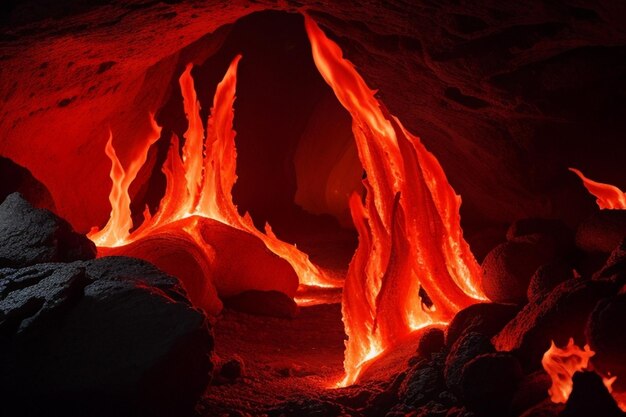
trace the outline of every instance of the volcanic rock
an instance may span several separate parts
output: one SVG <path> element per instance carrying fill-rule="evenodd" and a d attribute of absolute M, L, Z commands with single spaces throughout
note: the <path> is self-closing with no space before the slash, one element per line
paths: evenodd
<path fill-rule="evenodd" d="M 626 210 L 598 210 L 579 225 L 576 234 L 576 245 L 583 250 L 590 252 L 601 252 L 608 253 L 615 249 L 626 236 Z"/>
<path fill-rule="evenodd" d="M 417 351 L 420 356 L 429 359 L 433 353 L 438 353 L 444 347 L 445 343 L 445 335 L 443 330 L 438 328 L 428 328 L 423 334 L 420 339 L 418 343 Z"/>
<path fill-rule="evenodd" d="M 520 417 L 557 417 L 564 408 L 562 404 L 557 404 L 552 402 L 548 399 L 532 407 L 524 412 Z"/>
<path fill-rule="evenodd" d="M 519 307 L 512 305 L 489 303 L 478 303 L 469 306 L 457 313 L 452 320 L 449 325 L 446 332 L 446 344 L 451 347 L 463 333 L 471 331 L 484 335 L 485 337 L 490 338 L 500 331 L 519 311 Z"/>
<path fill-rule="evenodd" d="M 559 284 L 570 279 L 574 278 L 574 272 L 572 267 L 567 261 L 559 260 L 539 267 L 532 276 L 527 291 L 527 296 L 529 301 L 535 300 L 541 296 L 545 296 L 546 295 Z"/>
<path fill-rule="evenodd" d="M 445 389 L 442 365 L 435 360 L 430 361 L 423 361 L 410 368 L 400 387 L 398 395 L 401 403 L 409 406 L 418 407 L 437 397 L 438 394 Z"/>
<path fill-rule="evenodd" d="M 576 372 L 573 377 L 573 388 L 563 411 L 558 417 L 587 417 L 591 416 L 614 417 L 621 417 L 626 416 L 626 413 L 621 411 L 603 383 L 601 378 L 596 372 L 583 371 L 585 372 Z"/>
<path fill-rule="evenodd" d="M 513 415 L 518 415 L 540 403 L 548 398 L 548 391 L 552 383 L 550 376 L 542 369 L 524 376 L 520 382 L 512 400 L 512 411 Z"/>
<path fill-rule="evenodd" d="M 6 198 L 0 206 L 0 268 L 5 267 L 18 268 L 46 262 L 67 262 L 90 259 L 94 258 L 96 253 L 95 245 L 84 236 L 74 232 L 71 226 L 65 221 L 47 210 L 35 208 L 18 193 L 13 193 Z"/>
<path fill-rule="evenodd" d="M 479 333 L 473 332 L 469 332 L 463 334 L 452 346 L 446 359 L 444 373 L 446 385 L 454 392 L 459 392 L 463 369 L 469 361 L 482 354 L 494 352 L 494 348 L 487 337 Z"/>
<path fill-rule="evenodd" d="M 511 351 L 515 350 L 525 369 L 535 369 L 539 366 L 543 354 L 549 347 L 552 340 L 561 345 L 565 345 L 571 336 L 579 345 L 584 344 L 584 328 L 586 320 L 598 301 L 617 292 L 618 286 L 614 283 L 607 281 L 597 281 L 578 279 L 573 279 L 560 284 L 548 294 L 530 302 L 496 335 L 491 339 L 498 351 Z"/>
<path fill-rule="evenodd" d="M 237 379 L 242 377 L 245 373 L 245 365 L 242 359 L 238 356 L 235 356 L 229 360 L 225 362 L 221 365 L 219 373 L 220 377 L 224 378 L 228 380 L 233 381 Z"/>
<path fill-rule="evenodd" d="M 616 282 L 621 285 L 626 284 L 626 237 L 620 243 L 613 251 L 602 268 L 594 275 L 594 279 L 599 279 L 608 278 Z"/>
<path fill-rule="evenodd" d="M 4 180 L 0 182 L 0 201 L 4 201 L 6 197 L 14 192 L 18 192 L 35 207 L 51 210 L 55 209 L 54 201 L 47 188 L 32 175 L 30 171 L 7 158 L 0 156 L 0 178 L 9 179 L 8 181 Z"/>
<path fill-rule="evenodd" d="M 535 234 L 520 237 L 497 246 L 487 255 L 482 264 L 482 288 L 488 298 L 494 302 L 503 303 L 513 303 L 524 304 L 527 299 L 527 289 L 532 276 L 539 266 L 551 262 L 559 254 L 559 249 L 552 238 L 543 235 Z"/>
<path fill-rule="evenodd" d="M 20 269 L 1 269 L 0 276 L 0 389 L 5 396 L 3 405 L 11 410 L 11 415 L 118 416 L 156 416 L 187 415 L 208 383 L 212 366 L 210 356 L 213 346 L 213 340 L 204 315 L 192 307 L 175 278 L 164 274 L 146 262 L 129 258 L 112 257 L 66 264 L 42 264 Z"/>
<path fill-rule="evenodd" d="M 623 358 L 626 351 L 626 332 L 624 332 L 624 324 L 626 320 L 626 294 L 622 293 L 616 296 L 599 301 L 589 316 L 586 325 L 585 333 L 591 349 L 596 353 L 591 359 L 594 368 L 602 372 L 606 375 L 615 375 L 617 379 L 614 384 L 615 389 L 622 391 L 626 388 L 626 363 Z"/>
<path fill-rule="evenodd" d="M 523 374 L 522 369 L 518 361 L 513 355 L 505 353 L 492 353 L 478 356 L 467 363 L 463 369 L 460 384 L 463 402 L 467 408 L 480 414 L 491 415 L 506 415 L 509 411 L 514 393 Z"/>

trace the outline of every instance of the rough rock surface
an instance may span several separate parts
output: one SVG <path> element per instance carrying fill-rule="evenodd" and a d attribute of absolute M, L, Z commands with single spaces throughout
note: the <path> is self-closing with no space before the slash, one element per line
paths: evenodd
<path fill-rule="evenodd" d="M 533 301 L 547 294 L 558 285 L 563 282 L 574 278 L 574 271 L 569 262 L 563 260 L 559 260 L 554 262 L 541 266 L 536 270 L 531 279 L 527 291 L 527 296 L 529 301 Z"/>
<path fill-rule="evenodd" d="M 626 236 L 626 210 L 598 210 L 579 225 L 576 234 L 576 245 L 583 250 L 591 252 L 601 252 L 610 253 Z"/>
<path fill-rule="evenodd" d="M 519 307 L 512 305 L 489 303 L 479 303 L 470 306 L 458 312 L 450 323 L 446 331 L 446 344 L 451 347 L 464 332 L 476 332 L 490 338 L 500 331 L 519 311 Z"/>
<path fill-rule="evenodd" d="M 506 222 L 522 217 L 534 216 L 567 218 L 571 223 L 583 217 L 595 203 L 567 167 L 576 166 L 592 178 L 626 188 L 621 152 L 626 121 L 624 110 L 626 35 L 626 6 L 620 1 L 573 0 L 532 3 L 488 1 L 477 4 L 448 0 L 439 2 L 389 1 L 232 1 L 199 2 L 188 0 L 160 2 L 105 0 L 91 2 L 9 1 L 0 20 L 0 54 L 2 58 L 0 95 L 4 100 L 0 128 L 3 133 L 0 153 L 31 169 L 34 175 L 48 186 L 63 215 L 80 231 L 100 222 L 108 215 L 106 190 L 93 194 L 94 186 L 108 181 L 109 162 L 102 151 L 108 136 L 108 127 L 129 137 L 119 137 L 118 143 L 139 140 L 149 112 L 159 108 L 166 98 L 167 86 L 188 61 L 200 62 L 215 51 L 224 32 L 220 28 L 249 13 L 262 10 L 307 11 L 338 41 L 348 59 L 353 61 L 371 88 L 377 89 L 384 104 L 424 141 L 440 160 L 455 190 L 463 196 L 464 217 Z M 91 165 L 67 164 L 67 156 L 79 152 Z M 66 177 L 84 179 L 74 188 L 65 186 Z M 118 111 L 133 102 L 132 114 Z M 176 55 L 177 50 L 190 45 L 185 54 Z M 214 32 L 212 40 L 204 35 Z"/>
<path fill-rule="evenodd" d="M 584 344 L 584 329 L 587 318 L 599 300 L 617 293 L 618 288 L 616 284 L 608 281 L 597 281 L 578 279 L 574 279 L 562 283 L 553 289 L 549 294 L 529 303 L 496 335 L 491 339 L 498 351 L 516 351 L 520 358 L 525 369 L 535 369 L 540 366 L 542 355 L 549 347 L 552 340 L 561 346 L 566 344 L 569 338 L 573 337 L 578 345 Z"/>
<path fill-rule="evenodd" d="M 445 334 L 443 330 L 438 328 L 430 328 L 425 331 L 420 339 L 418 343 L 417 352 L 422 358 L 430 359 L 432 354 L 440 352 L 443 348 L 445 344 Z"/>
<path fill-rule="evenodd" d="M 480 414 L 489 415 L 505 415 L 509 413 L 514 393 L 523 375 L 522 369 L 518 361 L 513 355 L 505 353 L 494 353 L 480 355 L 468 362 L 463 369 L 460 386 L 462 399 L 467 408 Z"/>
<path fill-rule="evenodd" d="M 573 377 L 573 388 L 563 411 L 559 416 L 562 417 L 585 417 L 592 416 L 615 417 L 624 417 L 626 414 L 620 410 L 615 401 L 604 385 L 600 376 L 594 372 L 576 372 Z"/>
<path fill-rule="evenodd" d="M 445 383 L 442 368 L 441 360 L 437 360 L 429 361 L 425 360 L 416 364 L 409 369 L 400 387 L 398 396 L 402 404 L 413 407 L 419 407 L 436 398 L 439 393 L 445 388 Z"/>
<path fill-rule="evenodd" d="M 23 195 L 25 199 L 38 208 L 43 208 L 54 211 L 55 205 L 51 195 L 45 186 L 39 181 L 25 168 L 20 166 L 9 159 L 0 157 L 0 177 L 3 179 L 0 183 L 0 201 L 4 201 L 6 197 L 14 192 L 18 192 Z"/>
<path fill-rule="evenodd" d="M 68 264 L 48 263 L 20 269 L 0 269 L 0 389 L 6 396 L 3 405 L 14 415 L 57 415 L 78 416 L 185 415 L 190 412 L 209 381 L 212 366 L 210 355 L 213 348 L 213 340 L 204 315 L 190 305 L 176 279 L 162 273 L 146 262 L 134 259 L 110 257 L 91 261 L 80 261 Z"/>
<path fill-rule="evenodd" d="M 487 337 L 475 332 L 469 332 L 463 334 L 452 346 L 446 359 L 444 373 L 446 385 L 455 392 L 459 392 L 463 369 L 469 361 L 482 354 L 494 352 L 494 348 Z"/>
<path fill-rule="evenodd" d="M 623 391 L 626 386 L 626 365 L 624 358 L 626 351 L 626 334 L 623 329 L 626 321 L 626 294 L 622 293 L 616 296 L 601 300 L 595 307 L 591 313 L 586 324 L 585 335 L 592 350 L 596 353 L 591 359 L 594 368 L 606 374 L 618 376 L 613 388 Z"/>
<path fill-rule="evenodd" d="M 91 259 L 95 257 L 96 252 L 95 245 L 83 235 L 74 232 L 69 223 L 50 212 L 42 209 L 36 209 L 18 193 L 13 193 L 6 198 L 0 206 L 0 267 L 22 267 L 47 262 L 61 262 Z"/>
<path fill-rule="evenodd" d="M 534 234 L 517 238 L 497 246 L 486 256 L 482 264 L 482 288 L 488 298 L 494 302 L 524 304 L 527 300 L 527 289 L 530 281 L 537 268 L 554 260 L 559 254 L 558 248 L 553 239 L 547 235 Z"/>

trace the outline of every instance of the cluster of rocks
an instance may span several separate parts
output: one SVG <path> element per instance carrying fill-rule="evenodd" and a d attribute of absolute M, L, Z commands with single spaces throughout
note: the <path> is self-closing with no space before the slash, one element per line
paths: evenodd
<path fill-rule="evenodd" d="M 144 261 L 122 257 L 95 258 L 97 249 L 85 236 L 75 233 L 68 223 L 46 210 L 33 208 L 19 193 L 8 196 L 0 206 L 0 389 L 3 399 L 0 403 L 0 415 L 23 416 L 55 415 L 64 416 L 183 416 L 192 413 L 197 400 L 210 381 L 212 369 L 213 336 L 204 313 L 192 306 L 177 280 Z"/>

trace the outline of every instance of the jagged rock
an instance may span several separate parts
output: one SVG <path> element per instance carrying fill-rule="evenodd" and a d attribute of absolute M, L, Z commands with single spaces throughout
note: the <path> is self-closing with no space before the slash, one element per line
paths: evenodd
<path fill-rule="evenodd" d="M 425 358 L 429 360 L 432 354 L 437 353 L 441 351 L 445 344 L 445 335 L 443 330 L 438 328 L 430 328 L 425 331 L 422 335 L 418 343 L 417 352 L 420 356 Z"/>
<path fill-rule="evenodd" d="M 187 415 L 210 380 L 213 340 L 204 315 L 192 307 L 175 278 L 163 274 L 150 264 L 136 259 L 112 257 L 66 264 L 41 264 L 21 269 L 1 269 L 0 277 L 0 389 L 6 397 L 2 405 L 12 411 L 9 415 L 120 416 L 148 415 L 153 416 Z"/>
<path fill-rule="evenodd" d="M 491 339 L 498 351 L 516 351 L 525 369 L 535 369 L 540 366 L 541 357 L 549 347 L 552 340 L 561 345 L 565 345 L 570 337 L 574 338 L 578 345 L 584 344 L 584 326 L 589 314 L 599 300 L 617 293 L 617 285 L 608 281 L 597 281 L 578 279 L 573 279 L 558 285 L 549 294 L 529 303 L 496 335 Z"/>
<path fill-rule="evenodd" d="M 626 351 L 626 334 L 623 329 L 626 321 L 626 294 L 622 294 L 599 301 L 589 316 L 586 324 L 585 335 L 592 350 L 596 353 L 591 359 L 594 368 L 608 375 L 618 376 L 613 387 L 622 392 L 626 387 L 626 365 L 624 358 Z"/>
<path fill-rule="evenodd" d="M 446 344 L 451 347 L 463 333 L 471 331 L 479 333 L 488 338 L 490 338 L 500 331 L 516 314 L 519 310 L 519 307 L 512 305 L 489 303 L 478 303 L 465 308 L 457 313 L 448 326 L 446 333 Z"/>
<path fill-rule="evenodd" d="M 535 300 L 541 296 L 545 296 L 560 283 L 574 278 L 574 272 L 572 267 L 567 261 L 559 260 L 539 267 L 532 276 L 527 291 L 527 297 L 529 301 Z"/>
<path fill-rule="evenodd" d="M 626 413 L 621 411 L 603 383 L 601 378 L 597 373 L 588 371 L 576 372 L 573 377 L 573 388 L 564 409 L 559 415 L 559 417 L 587 417 L 591 416 L 614 417 L 621 417 L 626 416 Z"/>
<path fill-rule="evenodd" d="M 7 196 L 15 192 L 18 192 L 35 207 L 54 211 L 55 203 L 46 187 L 32 175 L 30 171 L 7 158 L 0 156 L 0 178 L 11 180 L 7 181 L 0 181 L 0 201 L 4 201 Z"/>
<path fill-rule="evenodd" d="M 506 242 L 496 247 L 487 255 L 482 264 L 482 288 L 486 295 L 491 301 L 501 303 L 513 303 L 524 304 L 527 300 L 527 289 L 532 276 L 539 267 L 554 260 L 559 253 L 553 239 L 539 234 L 518 237 L 511 241 Z"/>
<path fill-rule="evenodd" d="M 601 252 L 608 253 L 614 250 L 626 236 L 626 210 L 598 210 L 579 225 L 576 234 L 576 245 L 583 250 L 590 252 Z"/>
<path fill-rule="evenodd" d="M 479 333 L 473 332 L 469 332 L 463 334 L 452 346 L 446 359 L 444 373 L 446 385 L 454 392 L 459 392 L 463 369 L 469 361 L 482 354 L 491 353 L 495 351 L 488 338 Z"/>
<path fill-rule="evenodd" d="M 86 237 L 75 232 L 67 222 L 49 211 L 42 209 L 36 209 L 18 193 L 13 193 L 6 198 L 0 206 L 0 268 L 5 267 L 18 268 L 46 262 L 69 262 L 79 260 L 94 259 L 96 252 L 95 245 Z"/>
<path fill-rule="evenodd" d="M 594 276 L 594 279 L 602 279 L 607 278 L 612 280 L 621 285 L 626 284 L 626 237 L 620 243 L 612 252 L 605 264 Z"/>
<path fill-rule="evenodd" d="M 292 298 L 281 292 L 277 291 L 266 291 L 248 290 L 223 300 L 226 306 L 235 310 L 250 314 L 275 317 L 293 318 L 296 317 L 299 311 L 299 307 Z"/>
<path fill-rule="evenodd" d="M 480 414 L 491 415 L 506 415 L 509 411 L 514 393 L 523 374 L 522 369 L 518 361 L 513 355 L 505 353 L 492 353 L 478 356 L 468 362 L 463 369 L 460 384 L 463 402 L 467 408 Z"/>
<path fill-rule="evenodd" d="M 410 368 L 400 387 L 398 395 L 400 402 L 405 405 L 414 407 L 418 407 L 437 397 L 439 393 L 445 389 L 445 381 L 444 383 L 442 364 L 437 360 L 432 360 L 428 361 L 422 361 Z"/>

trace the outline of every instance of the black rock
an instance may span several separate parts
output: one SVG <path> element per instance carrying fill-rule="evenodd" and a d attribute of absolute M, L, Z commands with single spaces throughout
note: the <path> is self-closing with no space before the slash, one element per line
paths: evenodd
<path fill-rule="evenodd" d="M 452 346 L 445 362 L 445 368 L 444 373 L 446 384 L 454 393 L 460 392 L 460 386 L 463 369 L 469 361 L 482 354 L 495 352 L 493 346 L 487 337 L 479 333 L 473 332 L 467 332 L 462 335 Z"/>
<path fill-rule="evenodd" d="M 230 381 L 233 381 L 244 376 L 245 372 L 245 366 L 242 358 L 237 356 L 223 363 L 218 374 L 222 377 Z"/>
<path fill-rule="evenodd" d="M 431 328 L 426 330 L 425 330 L 418 343 L 417 351 L 420 356 L 429 359 L 433 353 L 437 353 L 441 351 L 445 344 L 445 335 L 443 330 L 438 328 Z"/>
<path fill-rule="evenodd" d="M 626 236 L 626 210 L 599 210 L 580 224 L 576 233 L 576 245 L 583 250 L 590 252 L 599 252 L 610 253 Z"/>
<path fill-rule="evenodd" d="M 421 406 L 434 399 L 445 389 L 442 366 L 436 361 L 423 361 L 410 368 L 399 389 L 398 396 L 401 403 L 408 406 L 417 407 Z"/>
<path fill-rule="evenodd" d="M 615 400 L 608 391 L 599 375 L 594 372 L 585 371 L 583 372 L 576 372 L 573 377 L 573 388 L 564 409 L 559 415 L 561 417 L 588 417 L 592 416 L 613 417 L 624 417 L 626 414 L 619 409 Z"/>
<path fill-rule="evenodd" d="M 483 335 L 489 339 L 496 334 L 516 315 L 520 308 L 515 305 L 500 304 L 494 303 L 477 303 L 465 308 L 457 313 L 452 320 L 449 325 L 446 332 L 446 344 L 451 347 L 463 333 L 472 331 Z"/>
<path fill-rule="evenodd" d="M 548 399 L 549 402 L 548 391 L 552 383 L 550 376 L 542 369 L 524 376 L 520 382 L 514 395 L 512 402 L 512 409 L 513 415 L 518 415 Z"/>
<path fill-rule="evenodd" d="M 213 340 L 204 314 L 191 306 L 176 279 L 164 274 L 146 262 L 130 258 L 113 257 L 67 264 L 41 264 L 21 269 L 0 269 L 0 391 L 7 397 L 0 405 L 10 412 L 2 415 L 21 416 L 35 415 L 62 416 L 183 416 L 189 414 L 208 383 L 212 368 L 210 357 L 213 347 Z"/>
<path fill-rule="evenodd" d="M 5 267 L 19 268 L 45 262 L 69 262 L 79 260 L 93 259 L 96 254 L 95 245 L 83 235 L 76 233 L 67 222 L 49 211 L 32 207 L 19 193 L 13 193 L 6 198 L 0 206 L 0 268 Z"/>
<path fill-rule="evenodd" d="M 467 363 L 463 369 L 460 383 L 463 402 L 468 409 L 484 415 L 505 415 L 510 411 L 512 399 L 519 382 L 523 375 L 522 369 L 518 361 L 513 355 L 505 353 L 492 353 L 478 356 Z"/>
<path fill-rule="evenodd" d="M 0 156 L 0 178 L 3 178 L 0 182 L 0 201 L 4 201 L 7 196 L 15 192 L 18 192 L 35 207 L 51 210 L 55 210 L 55 203 L 46 186 L 34 177 L 29 170 L 17 164 L 10 159 L 6 158 Z"/>
<path fill-rule="evenodd" d="M 609 279 L 614 281 L 621 285 L 626 284 L 626 238 L 624 238 L 617 247 L 613 250 L 603 266 L 593 277 L 595 279 Z"/>
<path fill-rule="evenodd" d="M 570 279 L 574 278 L 574 274 L 572 266 L 567 262 L 563 260 L 559 260 L 539 267 L 532 276 L 527 291 L 527 296 L 529 301 L 536 300 L 538 297 L 546 295 L 560 283 Z"/>

